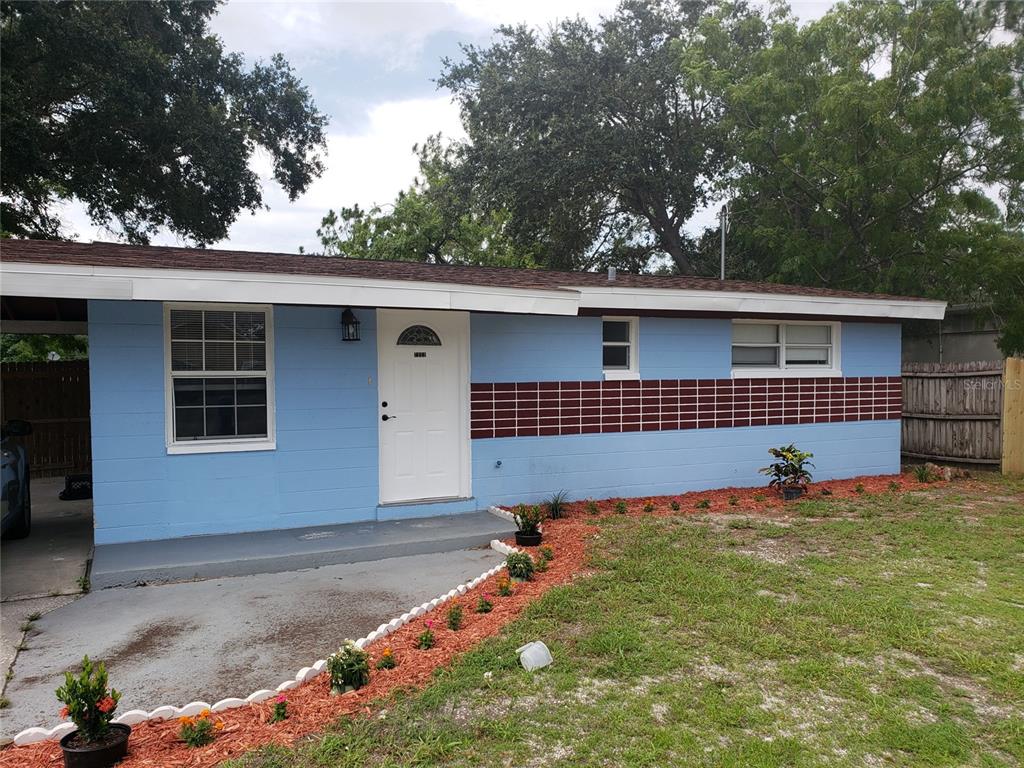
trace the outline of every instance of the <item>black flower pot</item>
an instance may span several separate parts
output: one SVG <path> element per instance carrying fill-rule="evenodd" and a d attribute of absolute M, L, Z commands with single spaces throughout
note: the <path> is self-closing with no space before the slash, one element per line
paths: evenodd
<path fill-rule="evenodd" d="M 104 738 L 96 743 L 79 746 L 70 746 L 77 735 L 77 730 L 64 736 L 59 742 L 63 753 L 65 768 L 107 768 L 114 765 L 127 756 L 128 740 L 132 728 L 126 724 L 110 723 L 110 729 Z"/>
<path fill-rule="evenodd" d="M 542 538 L 542 533 L 538 532 L 530 534 L 520 531 L 516 531 L 515 536 L 516 544 L 520 546 L 529 547 L 540 545 Z"/>
<path fill-rule="evenodd" d="M 805 490 L 803 486 L 782 486 L 783 500 L 788 501 L 796 500 L 803 495 Z"/>

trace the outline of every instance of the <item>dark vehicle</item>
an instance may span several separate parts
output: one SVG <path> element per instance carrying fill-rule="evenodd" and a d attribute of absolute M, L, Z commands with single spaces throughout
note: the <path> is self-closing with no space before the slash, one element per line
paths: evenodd
<path fill-rule="evenodd" d="M 31 424 L 27 421 L 11 419 L 0 430 L 0 482 L 2 482 L 2 518 L 0 518 L 0 533 L 11 538 L 22 538 L 29 535 L 31 527 L 31 507 L 29 462 L 26 449 L 17 438 L 31 434 Z"/>

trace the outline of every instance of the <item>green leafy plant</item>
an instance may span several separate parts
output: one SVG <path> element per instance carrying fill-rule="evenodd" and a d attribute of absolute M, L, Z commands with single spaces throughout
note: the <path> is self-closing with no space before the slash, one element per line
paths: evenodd
<path fill-rule="evenodd" d="M 433 621 L 428 619 L 424 623 L 424 629 L 417 638 L 416 644 L 416 648 L 422 650 L 427 650 L 435 646 L 435 635 L 433 631 Z"/>
<path fill-rule="evenodd" d="M 615 514 L 625 515 L 627 513 L 628 509 L 627 503 L 623 500 L 618 500 L 615 505 Z"/>
<path fill-rule="evenodd" d="M 674 499 L 670 502 L 670 507 L 672 511 L 680 511 L 681 506 L 678 500 Z"/>
<path fill-rule="evenodd" d="M 288 705 L 286 694 L 282 693 L 275 698 L 269 723 L 276 723 L 288 719 L 287 705 Z"/>
<path fill-rule="evenodd" d="M 739 503 L 739 497 L 735 495 L 730 495 L 728 498 L 728 504 L 732 506 L 737 506 Z"/>
<path fill-rule="evenodd" d="M 392 650 L 390 647 L 385 647 L 380 656 L 375 665 L 378 670 L 394 669 L 397 665 L 397 663 Z"/>
<path fill-rule="evenodd" d="M 486 614 L 493 610 L 493 601 L 491 595 L 485 593 L 478 598 L 476 607 L 475 609 L 476 613 Z"/>
<path fill-rule="evenodd" d="M 535 572 L 540 573 L 546 572 L 549 566 L 549 562 L 542 558 L 540 558 L 535 561 Z"/>
<path fill-rule="evenodd" d="M 762 494 L 756 494 L 752 497 L 754 501 L 760 503 L 766 501 L 766 496 Z"/>
<path fill-rule="evenodd" d="M 695 507 L 699 509 L 708 509 L 711 507 L 711 503 L 709 499 L 703 499 L 695 503 Z"/>
<path fill-rule="evenodd" d="M 191 748 L 206 746 L 214 741 L 217 732 L 224 727 L 223 720 L 213 721 L 210 709 L 205 709 L 196 716 L 179 717 L 179 738 Z"/>
<path fill-rule="evenodd" d="M 862 483 L 858 483 L 854 488 L 854 492 L 858 494 L 862 494 L 865 493 L 865 488 Z"/>
<path fill-rule="evenodd" d="M 540 526 L 544 519 L 544 514 L 538 505 L 529 506 L 521 504 L 514 509 L 513 516 L 516 524 L 519 531 L 524 534 L 531 535 L 538 533 Z"/>
<path fill-rule="evenodd" d="M 794 444 L 777 448 L 769 448 L 769 454 L 778 460 L 767 467 L 759 469 L 760 473 L 770 476 L 769 487 L 781 488 L 788 486 L 800 486 L 809 483 L 811 479 L 811 474 L 807 468 L 815 466 L 808 460 L 813 457 L 812 453 L 799 451 Z"/>
<path fill-rule="evenodd" d="M 539 548 L 539 554 L 541 559 L 548 562 L 554 560 L 554 554 L 553 549 L 549 546 L 546 545 Z"/>
<path fill-rule="evenodd" d="M 554 493 L 546 503 L 547 514 L 550 519 L 559 519 L 565 516 L 568 510 L 568 492 L 564 490 L 560 490 Z"/>
<path fill-rule="evenodd" d="M 644 514 L 652 514 L 655 509 L 655 504 L 650 500 L 645 502 L 643 509 Z"/>
<path fill-rule="evenodd" d="M 342 693 L 348 690 L 356 690 L 367 684 L 370 676 L 368 653 L 357 646 L 350 640 L 346 640 L 338 650 L 327 658 L 326 668 L 330 677 L 332 693 Z"/>
<path fill-rule="evenodd" d="M 82 661 L 80 674 L 76 676 L 66 671 L 64 684 L 56 690 L 56 696 L 64 705 L 60 714 L 62 718 L 69 718 L 77 728 L 79 738 L 86 743 L 92 743 L 103 737 L 107 732 L 121 694 L 117 690 L 107 688 L 108 678 L 103 662 L 94 665 L 86 654 Z"/>
<path fill-rule="evenodd" d="M 513 552 L 508 555 L 506 559 L 506 566 L 508 574 L 512 578 L 527 581 L 532 578 L 535 568 L 534 562 L 530 555 L 524 552 Z"/>
<path fill-rule="evenodd" d="M 599 508 L 597 504 L 594 500 L 588 500 L 586 503 L 586 510 L 588 514 L 595 516 L 599 514 Z"/>
<path fill-rule="evenodd" d="M 508 576 L 504 576 L 498 581 L 497 588 L 498 596 L 507 597 L 513 594 L 513 588 L 511 580 Z"/>
<path fill-rule="evenodd" d="M 901 487 L 899 483 L 895 481 L 891 481 L 888 485 L 889 491 L 894 493 L 900 491 Z"/>
<path fill-rule="evenodd" d="M 934 476 L 930 468 L 927 464 L 921 464 L 913 466 L 913 473 L 917 482 L 925 484 L 930 483 L 934 480 Z"/>
<path fill-rule="evenodd" d="M 457 602 L 453 602 L 448 609 L 446 617 L 446 621 L 448 628 L 454 631 L 458 631 L 462 626 L 464 611 L 462 605 Z"/>

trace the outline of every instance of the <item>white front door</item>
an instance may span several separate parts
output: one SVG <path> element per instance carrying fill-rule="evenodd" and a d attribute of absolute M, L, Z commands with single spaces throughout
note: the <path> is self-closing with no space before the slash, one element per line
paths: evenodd
<path fill-rule="evenodd" d="M 380 503 L 393 503 L 470 496 L 468 403 L 469 379 L 469 314 L 463 312 L 400 310 L 378 310 L 378 366 L 380 477 Z"/>

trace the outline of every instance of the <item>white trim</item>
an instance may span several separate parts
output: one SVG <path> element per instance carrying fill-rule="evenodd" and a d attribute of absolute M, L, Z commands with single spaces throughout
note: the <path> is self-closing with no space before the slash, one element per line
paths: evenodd
<path fill-rule="evenodd" d="M 639 318 L 634 316 L 608 315 L 602 317 L 602 338 L 601 342 L 602 354 L 602 369 L 605 380 L 640 380 L 639 365 Z M 603 350 L 607 343 L 613 346 L 627 346 L 629 350 L 629 368 L 622 369 L 618 368 L 608 369 L 603 369 Z M 629 329 L 629 337 L 627 342 L 605 342 L 603 338 L 603 322 L 627 322 Z"/>
<path fill-rule="evenodd" d="M 686 289 L 640 288 L 565 285 L 562 289 L 533 289 L 467 285 L 451 283 L 269 273 L 116 267 L 1 261 L 0 267 L 5 295 L 134 300 L 236 302 L 439 309 L 528 314 L 575 315 L 582 309 L 718 312 L 731 315 L 783 314 L 861 317 L 887 319 L 943 319 L 947 302 L 902 299 L 845 297 Z"/>
<path fill-rule="evenodd" d="M 175 455 L 276 450 L 276 427 L 273 305 L 181 302 L 164 302 L 163 307 L 165 417 L 165 443 L 167 454 Z M 265 341 L 266 367 L 265 375 L 267 392 L 267 438 L 234 438 L 176 441 L 174 435 L 173 378 L 171 367 L 171 342 L 170 313 L 172 309 L 262 311 L 266 317 Z M 233 371 L 224 373 L 225 378 L 237 378 L 244 377 Z M 194 378 L 214 378 L 206 374 L 196 373 Z"/>
<path fill-rule="evenodd" d="M 460 402 L 459 406 L 460 460 L 459 494 L 455 497 L 407 499 L 390 499 L 384 502 L 382 491 L 385 486 L 383 451 L 383 441 L 380 437 L 382 408 L 378 408 L 378 505 L 383 506 L 400 506 L 405 504 L 439 502 L 472 498 L 472 444 L 470 430 L 470 370 L 471 340 L 470 317 L 468 312 L 459 313 L 397 309 L 377 309 L 377 384 L 378 388 L 377 399 L 378 405 L 383 399 L 381 391 L 381 357 L 387 345 L 383 343 L 379 332 L 382 325 L 381 316 L 405 317 L 409 323 L 420 322 L 430 327 L 435 319 L 450 320 L 453 316 L 461 317 L 459 369 L 458 374 L 460 384 L 459 391 Z"/>
<path fill-rule="evenodd" d="M 630 309 L 713 312 L 732 315 L 787 314 L 826 316 L 842 316 L 893 319 L 943 319 L 947 302 L 920 300 L 863 298 L 684 289 L 666 289 L 612 288 L 589 286 L 565 286 L 580 291 L 580 309 Z"/>
<path fill-rule="evenodd" d="M 105 299 L 278 304 L 412 308 L 530 314 L 577 315 L 579 294 L 571 290 L 511 288 L 414 281 L 290 274 L 89 266 L 4 262 L 0 266 L 4 295 Z"/>
<path fill-rule="evenodd" d="M 760 319 L 734 318 L 731 326 L 754 324 L 772 325 L 778 327 L 778 366 L 752 367 L 732 367 L 732 379 L 756 378 L 822 378 L 842 376 L 841 363 L 841 321 L 770 320 Z M 830 327 L 831 366 L 787 365 L 785 359 L 786 348 L 785 325 L 826 325 Z M 730 358 L 734 344 L 730 338 Z M 759 346 L 754 344 L 739 346 Z M 767 343 L 761 346 L 773 346 Z"/>

